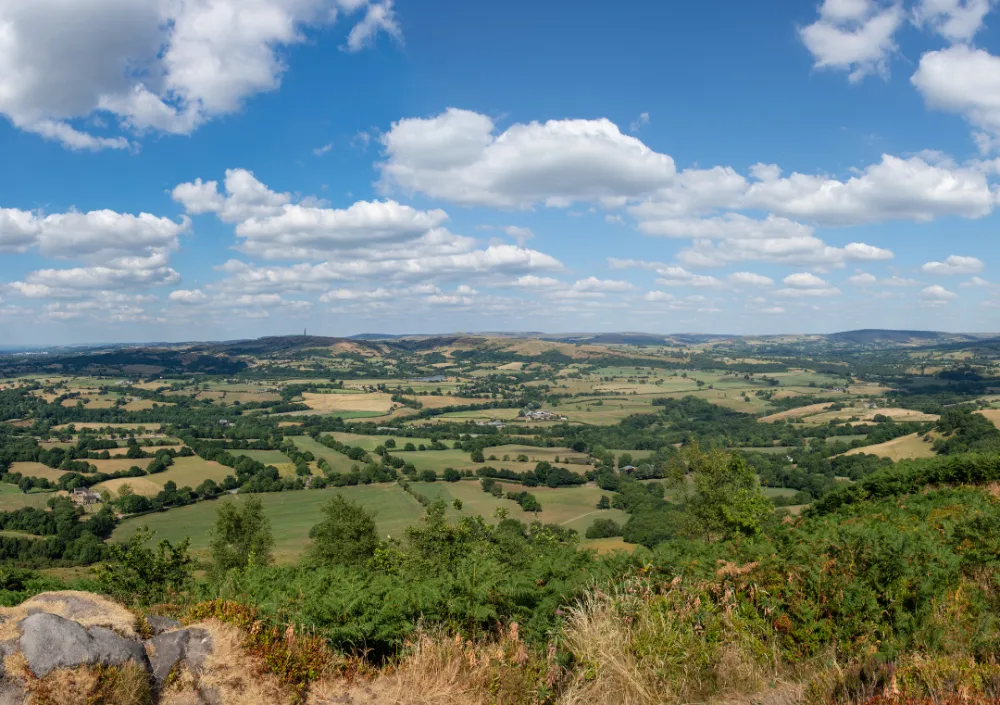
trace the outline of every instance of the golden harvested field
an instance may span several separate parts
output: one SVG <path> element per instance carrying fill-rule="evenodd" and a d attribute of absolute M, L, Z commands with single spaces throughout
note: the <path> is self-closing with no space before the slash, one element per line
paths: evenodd
<path fill-rule="evenodd" d="M 1000 409 L 990 409 L 977 412 L 985 416 L 989 420 L 996 426 L 1000 427 Z"/>
<path fill-rule="evenodd" d="M 58 480 L 67 471 L 50 468 L 41 463 L 31 462 L 16 462 L 11 464 L 9 472 L 14 473 L 20 473 L 25 476 L 29 477 L 44 478 L 54 482 Z"/>
<path fill-rule="evenodd" d="M 518 371 L 522 370 L 526 363 L 522 362 L 511 362 L 498 366 L 497 369 L 499 370 Z"/>
<path fill-rule="evenodd" d="M 780 412 L 766 416 L 760 419 L 761 422 L 772 422 L 780 420 L 786 420 L 790 418 L 799 418 L 816 414 L 828 408 L 833 403 L 819 403 Z"/>
<path fill-rule="evenodd" d="M 174 463 L 164 472 L 148 476 L 153 481 L 162 485 L 169 481 L 174 481 L 178 487 L 190 486 L 195 487 L 206 479 L 212 479 L 219 483 L 228 475 L 235 474 L 234 470 L 213 461 L 208 461 L 196 456 L 174 458 Z"/>
<path fill-rule="evenodd" d="M 147 477 L 139 477 L 137 478 L 123 478 L 107 481 L 93 486 L 92 490 L 99 493 L 104 490 L 107 490 L 114 495 L 118 495 L 122 486 L 127 484 L 135 494 L 152 497 L 159 493 L 163 489 L 162 485 L 158 484 Z"/>
<path fill-rule="evenodd" d="M 394 406 L 390 395 L 385 393 L 353 394 L 327 394 L 306 392 L 302 395 L 305 404 L 315 410 L 325 412 L 348 411 L 362 411 L 389 412 Z"/>
<path fill-rule="evenodd" d="M 94 409 L 105 409 L 113 407 L 116 400 L 116 397 L 92 395 L 94 396 L 82 396 L 78 398 L 65 399 L 61 402 L 61 406 L 66 407 L 75 407 L 81 400 L 87 408 Z"/>
<path fill-rule="evenodd" d="M 104 460 L 86 460 L 90 464 L 96 466 L 99 472 L 110 473 L 130 469 L 133 465 L 145 470 L 152 461 L 150 458 L 140 459 L 115 458 Z"/>
<path fill-rule="evenodd" d="M 127 403 L 124 408 L 128 411 L 139 411 L 151 409 L 155 406 L 162 407 L 175 405 L 173 403 L 161 402 L 156 402 L 146 399 L 136 399 Z"/>
<path fill-rule="evenodd" d="M 220 483 L 227 475 L 234 474 L 233 470 L 213 461 L 208 461 L 195 456 L 179 458 L 164 472 L 137 478 L 122 478 L 101 483 L 95 486 L 96 492 L 106 488 L 116 495 L 122 483 L 128 483 L 135 493 L 154 497 L 168 481 L 172 481 L 179 487 L 188 486 L 194 488 L 206 479 L 212 479 Z"/>
<path fill-rule="evenodd" d="M 804 420 L 809 423 L 824 423 L 835 420 L 844 420 L 855 417 L 865 421 L 870 421 L 879 415 L 889 417 L 897 421 L 912 421 L 916 422 L 937 420 L 938 416 L 913 410 L 898 408 L 884 408 L 870 409 L 863 407 L 848 407 L 838 411 L 830 411 L 810 416 Z"/>
<path fill-rule="evenodd" d="M 880 444 L 848 450 L 844 455 L 869 454 L 892 459 L 894 461 L 909 459 L 935 457 L 932 448 L 932 443 L 923 440 L 923 434 L 911 434 Z"/>

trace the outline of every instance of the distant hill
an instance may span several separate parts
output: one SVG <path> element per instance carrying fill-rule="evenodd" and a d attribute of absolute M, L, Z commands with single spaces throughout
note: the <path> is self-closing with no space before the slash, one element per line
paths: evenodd
<path fill-rule="evenodd" d="M 826 336 L 829 341 L 853 344 L 922 344 L 946 341 L 969 341 L 976 340 L 976 336 L 928 331 L 869 329 L 848 331 L 831 334 Z"/>

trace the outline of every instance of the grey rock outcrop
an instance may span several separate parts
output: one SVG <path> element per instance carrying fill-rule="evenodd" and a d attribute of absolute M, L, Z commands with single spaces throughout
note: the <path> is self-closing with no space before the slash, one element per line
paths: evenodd
<path fill-rule="evenodd" d="M 25 618 L 21 623 L 22 635 L 20 639 L 20 647 L 32 672 L 39 677 L 43 677 L 56 668 L 72 668 L 83 664 L 96 663 L 98 658 L 93 639 L 84 627 L 77 623 L 52 614 L 38 613 Z"/>
<path fill-rule="evenodd" d="M 146 642 L 146 650 L 153 675 L 159 684 L 165 681 L 173 668 L 181 661 L 193 673 L 200 673 L 206 657 L 212 653 L 212 637 L 204 630 L 195 628 L 193 629 L 183 629 L 158 635 Z"/>
<path fill-rule="evenodd" d="M 165 616 L 149 615 L 145 617 L 154 635 L 158 635 L 181 628 L 181 623 L 174 619 Z"/>

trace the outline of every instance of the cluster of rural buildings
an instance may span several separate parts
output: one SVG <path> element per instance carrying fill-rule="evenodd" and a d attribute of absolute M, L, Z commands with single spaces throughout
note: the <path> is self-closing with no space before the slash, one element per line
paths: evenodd
<path fill-rule="evenodd" d="M 567 417 L 553 412 L 539 409 L 537 410 L 531 410 L 525 409 L 520 412 L 519 418 L 525 418 L 530 420 L 543 421 L 568 421 Z"/>
<path fill-rule="evenodd" d="M 87 488 L 78 487 L 72 490 L 70 497 L 73 502 L 84 506 L 102 502 L 102 498 L 101 495 Z"/>

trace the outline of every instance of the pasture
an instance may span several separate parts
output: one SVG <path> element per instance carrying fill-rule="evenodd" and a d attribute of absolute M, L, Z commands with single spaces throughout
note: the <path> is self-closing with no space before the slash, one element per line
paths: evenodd
<path fill-rule="evenodd" d="M 612 494 L 592 485 L 561 488 L 536 487 L 526 488 L 514 483 L 498 482 L 507 491 L 528 491 L 537 498 L 542 507 L 536 518 L 534 514 L 523 511 L 519 505 L 512 500 L 497 498 L 483 491 L 478 479 L 451 483 L 438 481 L 433 483 L 419 482 L 410 483 L 414 490 L 432 499 L 443 499 L 451 505 L 454 499 L 462 500 L 462 514 L 478 514 L 491 524 L 500 521 L 493 516 L 498 507 L 506 508 L 509 517 L 528 523 L 535 521 L 555 524 L 576 530 L 583 536 L 587 528 L 598 518 L 609 518 L 621 523 L 628 521 L 628 515 L 622 510 L 597 510 L 596 505 L 601 496 Z M 455 518 L 460 513 L 452 507 L 448 515 Z"/>
<path fill-rule="evenodd" d="M 26 507 L 45 508 L 49 499 L 57 496 L 57 493 L 49 492 L 31 492 L 27 494 L 23 493 L 14 485 L 6 483 L 0 483 L 0 511 L 12 511 Z"/>
<path fill-rule="evenodd" d="M 350 472 L 352 467 L 358 463 L 352 460 L 345 455 L 327 447 L 308 436 L 297 436 L 292 438 L 293 442 L 300 451 L 305 452 L 311 452 L 317 459 L 324 458 L 334 471 L 340 473 Z"/>
<path fill-rule="evenodd" d="M 291 463 L 292 461 L 280 451 L 276 450 L 246 450 L 235 449 L 228 451 L 233 455 L 248 457 L 264 464 L 278 466 Z"/>
<path fill-rule="evenodd" d="M 412 443 L 416 446 L 423 444 L 428 447 L 432 441 L 428 438 L 411 438 L 400 436 L 378 434 L 376 436 L 342 432 L 334 432 L 325 435 L 331 436 L 336 440 L 347 445 L 361 448 L 367 451 L 374 451 L 377 446 L 385 444 L 390 438 L 396 442 L 396 450 L 403 448 L 406 443 Z M 451 446 L 451 441 L 442 441 L 446 445 Z"/>
<path fill-rule="evenodd" d="M 369 393 L 347 394 L 342 393 L 332 394 L 306 392 L 302 395 L 303 401 L 311 410 L 327 413 L 353 411 L 387 413 L 393 409 L 394 405 L 389 394 L 381 393 Z"/>
<path fill-rule="evenodd" d="M 894 461 L 909 459 L 934 457 L 935 454 L 932 449 L 932 443 L 923 440 L 923 434 L 915 434 L 900 437 L 880 444 L 861 447 L 848 451 L 842 455 L 869 454 L 892 459 Z"/>
<path fill-rule="evenodd" d="M 402 536 L 405 527 L 417 522 L 422 515 L 422 507 L 395 483 L 353 487 L 260 494 L 254 496 L 262 501 L 265 513 L 270 521 L 275 539 L 275 554 L 279 561 L 291 561 L 303 552 L 309 541 L 309 530 L 321 520 L 321 507 L 333 496 L 338 493 L 376 513 L 376 520 L 380 536 Z M 208 553 L 211 529 L 214 524 L 218 503 L 224 501 L 243 501 L 243 497 L 238 496 L 203 502 L 158 513 L 127 519 L 115 530 L 111 540 L 116 542 L 125 541 L 133 535 L 138 528 L 145 525 L 156 531 L 156 540 L 165 539 L 176 542 L 190 536 L 192 552 L 204 556 Z"/>

